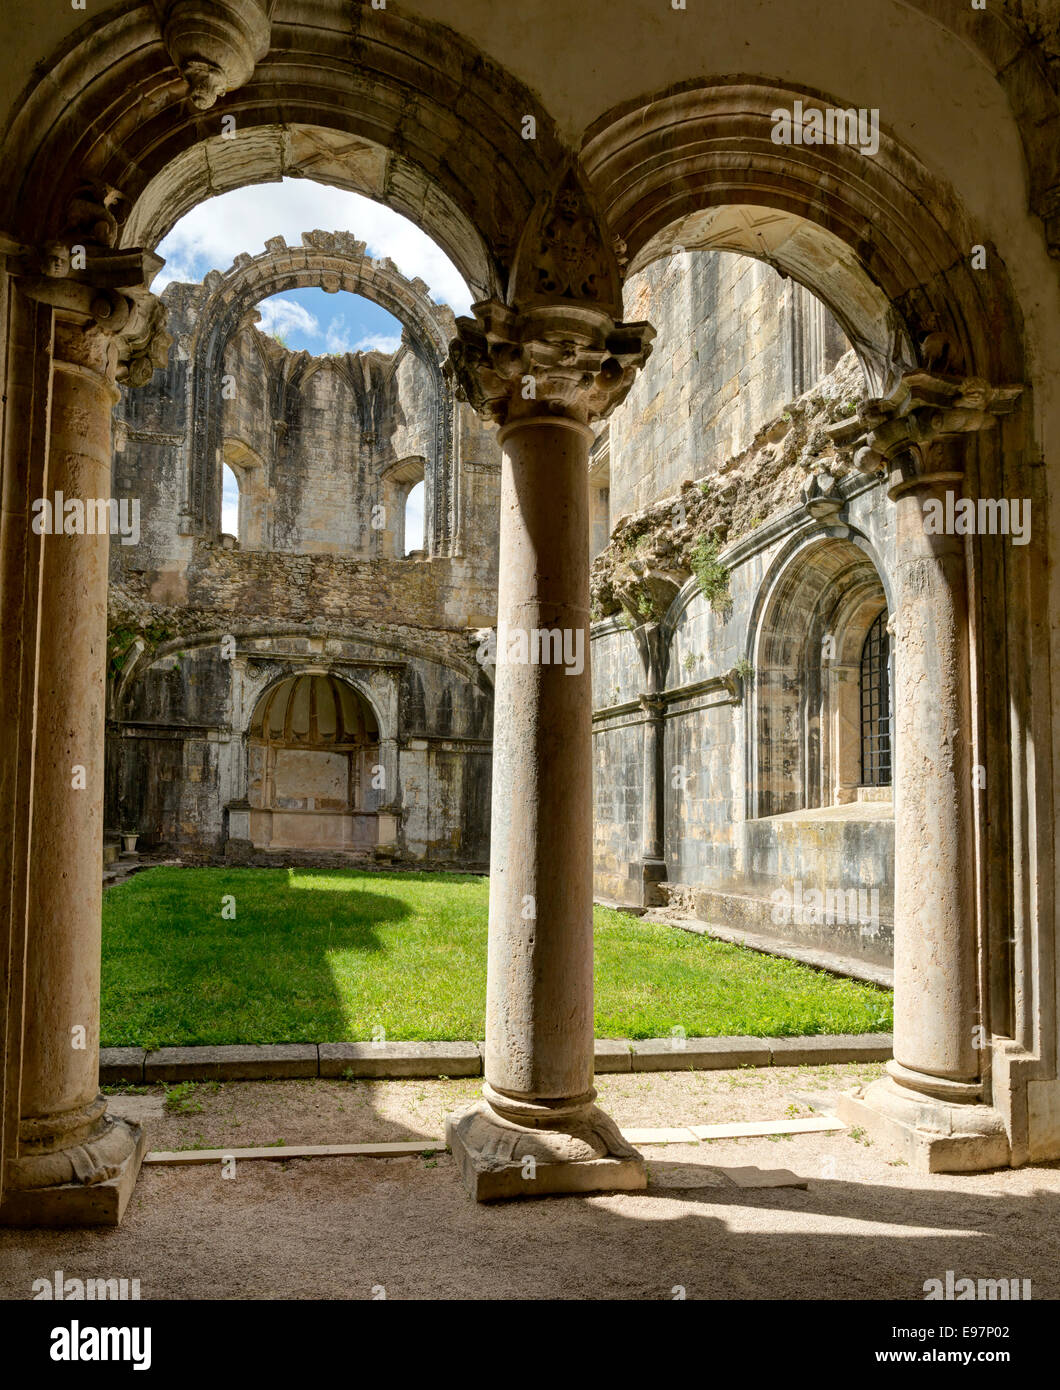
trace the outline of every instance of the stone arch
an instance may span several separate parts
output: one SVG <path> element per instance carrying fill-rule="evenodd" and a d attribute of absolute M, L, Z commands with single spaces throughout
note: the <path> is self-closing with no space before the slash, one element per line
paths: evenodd
<path fill-rule="evenodd" d="M 621 106 L 599 119 L 586 133 L 581 152 L 583 167 L 613 232 L 625 245 L 629 271 L 679 246 L 705 245 L 756 256 L 797 280 L 827 304 L 856 348 L 874 396 L 888 393 L 904 371 L 922 365 L 1003 382 L 1023 379 L 1021 317 L 1005 274 L 977 275 L 970 266 L 970 247 L 983 242 L 955 195 L 939 193 L 939 180 L 881 127 L 879 152 L 871 159 L 851 145 L 775 145 L 773 113 L 802 101 L 805 107 L 847 106 L 827 95 L 746 77 L 685 84 Z"/>
<path fill-rule="evenodd" d="M 0 148 L 0 186 L 6 193 L 0 223 L 31 245 L 64 233 L 73 194 L 87 180 L 119 192 L 113 209 L 128 217 L 123 245 L 155 245 L 178 219 L 204 198 L 246 184 L 296 177 L 312 177 L 378 199 L 414 221 L 443 247 L 480 298 L 504 286 L 514 249 L 514 234 L 548 186 L 561 151 L 554 123 L 529 90 L 454 32 L 390 6 L 379 8 L 328 0 L 314 6 L 312 22 L 274 22 L 268 51 L 253 55 L 227 93 L 204 111 L 189 98 L 188 85 L 164 41 L 156 5 L 144 1 L 82 25 L 34 77 Z M 534 116 L 536 139 L 524 140 L 512 110 Z M 224 139 L 224 117 L 234 118 L 236 138 Z"/>
<path fill-rule="evenodd" d="M 1027 769 L 1033 748 L 1047 736 L 1036 716 L 1050 702 L 1047 648 L 1036 632 L 1027 595 L 1041 595 L 1046 553 L 1008 550 L 1002 566 L 977 536 L 961 552 L 929 559 L 916 551 L 917 508 L 948 473 L 971 495 L 999 498 L 1037 495 L 1047 508 L 1045 470 L 1034 469 L 1036 422 L 1027 382 L 1038 379 L 1038 356 L 1027 348 L 1022 308 L 997 249 L 940 168 L 930 168 L 883 127 L 874 158 L 846 145 L 776 145 L 772 139 L 775 110 L 849 105 L 825 94 L 751 75 L 681 83 L 615 107 L 588 129 L 580 151 L 586 177 L 632 267 L 697 229 L 707 244 L 765 258 L 824 300 L 858 348 L 871 398 L 850 421 L 828 431 L 868 473 L 888 471 L 899 520 L 894 580 L 900 625 L 895 668 L 898 762 L 896 772 L 896 1053 L 903 1057 L 895 1107 L 883 1096 L 880 1113 L 898 1113 L 904 1085 L 923 1095 L 989 1098 L 991 1059 L 972 1055 L 965 1036 L 974 1009 L 998 1036 L 1014 1036 L 1024 1049 L 1044 1033 L 1021 1005 L 1018 977 L 1033 959 L 1054 972 L 1051 892 L 1028 888 L 1023 866 L 1039 852 L 1033 843 L 1053 817 L 1047 791 Z M 926 1048 L 917 1043 L 923 956 L 940 950 L 960 984 Z M 887 460 L 863 446 L 876 429 L 876 408 L 882 418 L 912 412 L 907 438 L 898 424 Z M 911 752 L 925 727 L 935 739 L 945 719 L 960 727 L 960 759 L 938 750 Z M 998 1153 L 998 1119 L 986 1105 L 964 1124 L 981 1125 L 981 1153 Z M 997 783 L 974 789 L 961 761 L 970 747 L 981 765 L 1005 769 Z M 926 853 L 922 823 L 930 798 L 937 823 L 928 842 L 946 847 L 946 857 Z M 935 405 L 965 392 L 970 411 L 947 418 Z M 992 272 L 976 273 L 970 260 L 974 246 L 986 247 Z M 1012 794 L 1035 804 L 1026 824 L 1011 814 Z M 930 912 L 917 882 L 932 876 L 939 888 Z M 919 625 L 934 623 L 934 603 L 945 616 L 925 643 Z M 1013 1153 L 1026 1143 L 1022 1121 L 1014 1117 Z M 1018 670 L 1027 674 L 994 682 L 987 673 Z M 1012 937 L 1021 941 L 1025 965 L 1013 962 Z M 924 447 L 907 447 L 918 427 L 926 430 Z M 718 209 L 744 209 L 726 225 Z M 1026 298 L 1027 319 L 1036 324 L 1034 299 Z M 957 425 L 937 446 L 930 435 Z M 1055 95 L 1041 108 L 1055 121 Z M 901 577 L 921 573 L 921 588 Z M 995 924 L 1013 918 L 1015 933 Z"/>
<path fill-rule="evenodd" d="M 204 296 L 191 349 L 191 435 L 184 458 L 180 528 L 187 535 L 215 530 L 218 505 L 212 485 L 214 472 L 211 462 L 219 451 L 225 351 L 234 334 L 261 300 L 292 289 L 314 287 L 362 295 L 394 315 L 402 323 L 405 349 L 412 351 L 431 374 L 433 401 L 432 456 L 427 462 L 426 532 L 428 554 L 448 554 L 459 531 L 459 489 L 457 484 L 452 390 L 443 366 L 456 322 L 449 307 L 434 303 L 423 279 L 406 279 L 389 258 L 376 260 L 366 255 L 366 243 L 345 232 L 329 233 L 317 230 L 303 234 L 301 246 L 289 247 L 283 237 L 270 238 L 263 253 L 240 255 L 226 272 L 210 271 L 204 279 Z"/>
<path fill-rule="evenodd" d="M 882 610 L 892 611 L 884 578 L 864 546 L 851 537 L 819 532 L 803 539 L 779 558 L 763 582 L 748 638 L 754 674 L 749 725 L 748 816 L 756 818 L 856 801 L 860 784 L 859 670 L 862 645 L 872 622 Z"/>

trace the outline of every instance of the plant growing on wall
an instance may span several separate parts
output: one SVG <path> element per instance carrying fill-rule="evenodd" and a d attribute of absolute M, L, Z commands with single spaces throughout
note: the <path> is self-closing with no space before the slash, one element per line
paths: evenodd
<path fill-rule="evenodd" d="M 726 613 L 730 607 L 730 572 L 719 560 L 719 542 L 714 535 L 699 537 L 692 549 L 689 561 L 701 591 L 715 613 Z"/>
<path fill-rule="evenodd" d="M 747 657 L 741 657 L 734 665 L 733 670 L 745 684 L 752 684 L 754 677 L 754 668 Z"/>
<path fill-rule="evenodd" d="M 179 629 L 162 621 L 154 621 L 140 628 L 136 628 L 124 625 L 113 628 L 108 635 L 108 675 L 117 676 L 128 662 L 136 640 L 140 637 L 149 648 L 155 647 L 177 635 Z"/>

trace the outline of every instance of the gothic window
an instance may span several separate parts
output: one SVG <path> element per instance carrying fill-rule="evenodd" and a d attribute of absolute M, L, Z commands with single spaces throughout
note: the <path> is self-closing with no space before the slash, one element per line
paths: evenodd
<path fill-rule="evenodd" d="M 861 733 L 861 785 L 866 786 L 889 786 L 892 780 L 891 759 L 891 645 L 887 625 L 888 614 L 885 608 L 877 615 L 866 636 L 862 650 L 860 667 Z"/>

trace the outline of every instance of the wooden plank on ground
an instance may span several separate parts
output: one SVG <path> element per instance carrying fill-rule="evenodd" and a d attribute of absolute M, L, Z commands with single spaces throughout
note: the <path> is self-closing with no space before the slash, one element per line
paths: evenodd
<path fill-rule="evenodd" d="M 219 1162 L 225 1159 L 248 1160 L 287 1159 L 299 1157 L 334 1156 L 367 1157 L 404 1156 L 445 1151 L 445 1140 L 416 1140 L 407 1141 L 337 1145 L 300 1145 L 148 1152 L 142 1162 L 158 1164 L 198 1164 Z"/>
<path fill-rule="evenodd" d="M 778 1134 L 817 1133 L 843 1130 L 847 1127 L 835 1117 L 821 1116 L 807 1119 L 793 1119 L 770 1121 L 753 1121 L 691 1126 L 691 1131 L 698 1139 L 752 1137 Z"/>

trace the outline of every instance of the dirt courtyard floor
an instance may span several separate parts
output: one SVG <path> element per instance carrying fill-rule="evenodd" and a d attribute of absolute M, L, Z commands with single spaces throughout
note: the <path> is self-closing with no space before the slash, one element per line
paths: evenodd
<path fill-rule="evenodd" d="M 371 1299 L 382 1285 L 387 1299 L 671 1299 L 680 1288 L 689 1299 L 923 1300 L 926 1279 L 1030 1278 L 1035 1300 L 1060 1297 L 1060 1164 L 968 1176 L 915 1174 L 854 1129 L 828 1133 L 643 1147 L 650 1169 L 650 1188 L 639 1194 L 552 1198 L 476 1206 L 461 1187 L 451 1155 L 238 1162 L 235 1178 L 222 1179 L 220 1165 L 144 1166 L 122 1226 L 116 1230 L 0 1232 L 0 1298 L 30 1299 L 33 1281 L 61 1269 L 67 1277 L 140 1278 L 142 1299 Z M 477 1096 L 481 1081 L 311 1081 L 225 1083 L 111 1096 L 112 1110 L 143 1121 L 150 1150 L 406 1140 L 441 1140 L 445 1115 Z M 787 1118 L 825 1112 L 837 1092 L 881 1073 L 877 1065 L 599 1076 L 600 1104 L 625 1128 Z M 743 1189 L 716 1170 L 720 1167 L 787 1169 L 808 1181 L 808 1188 Z"/>

